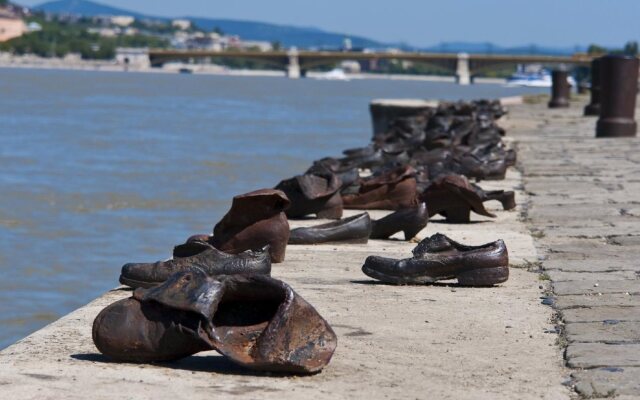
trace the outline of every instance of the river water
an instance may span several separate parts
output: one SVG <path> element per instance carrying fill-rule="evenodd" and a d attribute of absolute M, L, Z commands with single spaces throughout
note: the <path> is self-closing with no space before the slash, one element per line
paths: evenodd
<path fill-rule="evenodd" d="M 373 98 L 469 99 L 535 93 L 541 89 L 506 88 L 499 85 L 477 85 L 462 87 L 449 83 L 383 80 L 323 81 L 278 78 L 0 69 L 0 349 L 5 347 L 116 286 L 120 268 L 125 262 L 152 261 L 169 257 L 172 247 L 194 233 L 208 233 L 228 208 L 233 195 L 274 185 L 282 179 L 303 172 L 313 159 L 339 154 L 342 149 L 365 145 L 371 136 L 368 103 Z"/>

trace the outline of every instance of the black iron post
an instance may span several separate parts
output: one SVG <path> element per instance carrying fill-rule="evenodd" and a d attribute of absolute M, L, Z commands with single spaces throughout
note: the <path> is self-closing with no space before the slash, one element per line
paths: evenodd
<path fill-rule="evenodd" d="M 619 55 L 608 55 L 601 58 L 600 69 L 601 86 L 600 99 L 600 117 L 597 123 L 596 137 L 623 137 L 636 136 L 637 126 L 635 119 L 635 111 L 638 88 L 639 60 L 635 56 Z"/>
<path fill-rule="evenodd" d="M 552 71 L 552 96 L 550 101 L 547 106 L 550 108 L 564 108 L 569 107 L 569 103 L 570 91 L 571 86 L 567 80 L 568 76 L 568 71 L 562 69 Z"/>
<path fill-rule="evenodd" d="M 585 116 L 599 116 L 600 112 L 600 92 L 601 88 L 600 77 L 600 58 L 595 58 L 591 64 L 591 90 L 590 104 L 585 106 L 584 113 Z"/>

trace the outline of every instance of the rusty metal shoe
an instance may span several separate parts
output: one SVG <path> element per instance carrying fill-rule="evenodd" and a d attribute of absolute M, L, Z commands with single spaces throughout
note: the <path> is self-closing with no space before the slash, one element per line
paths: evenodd
<path fill-rule="evenodd" d="M 339 177 L 335 174 L 326 170 L 325 172 L 309 173 L 281 181 L 275 188 L 284 192 L 291 202 L 291 203 L 285 212 L 288 218 L 300 218 L 310 214 L 316 214 L 318 218 L 341 219 L 343 208 L 342 200 L 339 193 L 342 183 Z"/>
<path fill-rule="evenodd" d="M 214 228 L 210 243 L 218 249 L 227 253 L 237 254 L 247 250 L 270 246 L 271 261 L 275 263 L 284 261 L 286 247 L 290 233 L 288 221 L 284 212 L 290 203 L 286 195 L 280 190 L 268 189 L 263 189 L 234 197 L 231 208 Z"/>
<path fill-rule="evenodd" d="M 448 222 L 455 223 L 466 223 L 470 221 L 470 215 L 471 211 L 484 216 L 495 218 L 497 216 L 486 209 L 483 204 L 484 199 L 471 184 L 465 176 L 452 174 L 439 177 L 433 181 L 421 195 L 421 200 L 427 203 L 430 216 L 440 214 L 444 216 Z"/>
<path fill-rule="evenodd" d="M 345 209 L 381 209 L 394 210 L 418 206 L 417 185 L 415 177 L 416 171 L 411 167 L 406 166 L 392 170 L 380 175 L 360 180 L 357 193 L 349 194 L 343 194 L 342 197 Z"/>
<path fill-rule="evenodd" d="M 141 301 L 136 296 L 118 301 L 108 306 L 100 312 L 93 322 L 92 334 L 93 342 L 100 352 L 109 358 L 117 361 L 134 362 L 156 362 L 177 360 L 202 351 L 212 350 L 211 344 L 200 336 L 205 321 L 198 315 L 192 312 L 169 307 L 161 303 L 150 301 Z"/>
<path fill-rule="evenodd" d="M 461 286 L 490 286 L 504 282 L 508 279 L 509 273 L 507 248 L 502 240 L 478 246 L 469 246 L 458 243 L 441 234 L 437 234 L 423 240 L 413 251 L 413 257 L 399 260 L 375 256 L 368 257 L 361 270 L 368 276 L 381 281 L 394 284 L 425 284 L 448 279 L 456 279 Z"/>
<path fill-rule="evenodd" d="M 227 276 L 211 277 L 199 268 L 192 268 L 173 275 L 163 284 L 149 289 L 137 289 L 131 298 L 114 303 L 101 312 L 94 322 L 93 333 L 94 342 L 100 351 L 113 359 L 144 362 L 176 359 L 203 350 L 214 349 L 238 364 L 257 370 L 305 374 L 318 372 L 329 363 L 337 344 L 337 337 L 330 326 L 313 307 L 284 282 L 265 276 Z"/>
<path fill-rule="evenodd" d="M 496 190 L 490 191 L 485 191 L 481 188 L 475 184 L 471 184 L 474 189 L 483 202 L 495 200 L 500 202 L 504 210 L 511 210 L 516 207 L 515 194 L 513 191 Z"/>
<path fill-rule="evenodd" d="M 371 232 L 371 219 L 367 212 L 336 221 L 324 224 L 308 227 L 299 228 L 291 230 L 291 234 L 289 240 L 289 244 L 311 244 L 334 243 L 367 243 Z"/>
<path fill-rule="evenodd" d="M 330 326 L 309 303 L 284 282 L 265 276 L 251 276 L 249 277 L 230 277 L 221 281 L 222 285 L 219 291 L 214 292 L 212 301 L 216 303 L 216 310 L 213 315 L 209 334 L 212 346 L 219 352 L 234 362 L 254 370 L 305 374 L 318 373 L 329 363 L 337 345 L 337 337 Z"/>
<path fill-rule="evenodd" d="M 175 257 L 170 260 L 151 263 L 131 263 L 123 265 L 119 280 L 121 284 L 136 288 L 141 287 L 146 288 L 155 286 L 165 281 L 173 274 L 187 269 L 191 267 L 199 267 L 209 275 L 261 274 L 269 275 L 271 271 L 271 262 L 268 245 L 262 249 L 245 251 L 236 255 L 223 252 L 205 242 L 192 241 L 175 248 L 189 246 L 189 250 L 196 253 L 186 257 Z"/>
<path fill-rule="evenodd" d="M 419 232 L 427 226 L 429 215 L 426 203 L 422 203 L 415 207 L 402 209 L 388 215 L 378 220 L 372 220 L 371 239 L 386 239 L 397 232 L 402 231 L 404 234 L 405 240 L 409 240 L 416 236 Z"/>

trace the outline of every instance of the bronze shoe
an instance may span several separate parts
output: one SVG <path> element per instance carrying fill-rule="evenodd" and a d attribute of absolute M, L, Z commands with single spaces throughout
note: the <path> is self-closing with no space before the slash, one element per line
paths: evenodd
<path fill-rule="evenodd" d="M 367 243 L 371 232 L 371 220 L 367 212 L 336 221 L 324 224 L 308 227 L 297 228 L 292 230 L 289 240 L 289 244 L 311 244 L 334 243 Z"/>
<path fill-rule="evenodd" d="M 285 283 L 266 276 L 229 276 L 211 277 L 199 268 L 193 268 L 173 275 L 161 285 L 148 289 L 137 289 L 131 298 L 116 302 L 104 309 L 96 318 L 93 325 L 93 340 L 99 350 L 108 357 L 121 361 L 148 362 L 174 360 L 200 351 L 214 349 L 238 364 L 257 370 L 305 374 L 319 372 L 330 361 L 337 344 L 337 338 L 330 326 L 312 307 Z"/>
<path fill-rule="evenodd" d="M 234 197 L 231 208 L 223 218 L 214 226 L 213 236 L 210 240 L 211 245 L 224 252 L 235 254 L 248 250 L 270 246 L 271 262 L 278 263 L 284 261 L 286 245 L 290 234 L 288 221 L 284 212 L 290 203 L 286 195 L 280 190 L 268 189 L 263 189 Z"/>
<path fill-rule="evenodd" d="M 484 216 L 495 218 L 497 216 L 486 209 L 483 204 L 483 199 L 477 191 L 464 176 L 452 174 L 439 177 L 431 183 L 421 195 L 422 201 L 426 202 L 428 207 L 430 216 L 440 214 L 444 216 L 448 222 L 455 223 L 466 223 L 470 221 L 470 215 L 471 211 Z"/>
<path fill-rule="evenodd" d="M 236 255 L 223 252 L 205 242 L 192 242 L 176 247 L 178 249 L 190 246 L 190 250 L 197 253 L 186 257 L 176 257 L 174 248 L 174 259 L 152 263 L 131 263 L 123 265 L 119 281 L 123 284 L 133 288 L 142 287 L 146 288 L 158 285 L 166 280 L 175 273 L 193 267 L 199 267 L 210 276 L 221 275 L 250 274 L 262 274 L 269 275 L 271 271 L 271 263 L 268 245 L 262 249 L 245 251 Z"/>
<path fill-rule="evenodd" d="M 437 234 L 423 240 L 413 251 L 413 257 L 399 260 L 375 256 L 368 257 L 361 270 L 368 276 L 381 281 L 394 284 L 424 284 L 453 278 L 457 279 L 459 284 L 465 286 L 489 286 L 505 282 L 509 275 L 507 248 L 502 240 L 478 246 L 469 246 L 458 243 L 441 234 Z"/>
<path fill-rule="evenodd" d="M 342 200 L 339 193 L 342 183 L 336 174 L 328 171 L 324 173 L 308 173 L 291 178 L 280 182 L 275 188 L 284 192 L 291 202 L 290 206 L 285 212 L 288 218 L 300 218 L 310 214 L 316 214 L 318 218 L 341 219 L 343 208 Z"/>
<path fill-rule="evenodd" d="M 343 194 L 342 198 L 345 209 L 378 209 L 395 210 L 405 208 L 416 207 L 418 203 L 415 174 L 416 171 L 411 167 L 401 167 L 377 176 L 359 180 L 359 185 L 358 192 L 353 194 Z"/>
<path fill-rule="evenodd" d="M 386 239 L 397 232 L 402 231 L 404 234 L 405 240 L 409 240 L 416 236 L 419 232 L 427 226 L 429 215 L 426 203 L 421 203 L 416 207 L 401 209 L 378 220 L 372 220 L 371 239 Z"/>

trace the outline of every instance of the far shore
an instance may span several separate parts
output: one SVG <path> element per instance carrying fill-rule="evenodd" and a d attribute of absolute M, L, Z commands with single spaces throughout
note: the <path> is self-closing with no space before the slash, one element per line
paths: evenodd
<path fill-rule="evenodd" d="M 38 69 L 49 70 L 66 70 L 139 73 L 163 73 L 176 74 L 188 69 L 192 74 L 203 75 L 232 76 L 277 77 L 286 77 L 286 72 L 279 70 L 263 70 L 231 69 L 217 65 L 172 63 L 166 65 L 162 68 L 154 68 L 142 66 L 125 66 L 112 61 L 96 61 L 76 59 L 54 58 L 45 58 L 33 56 L 16 56 L 0 53 L 0 68 Z M 358 73 L 345 73 L 347 79 L 379 79 L 425 81 L 454 83 L 456 78 L 448 76 L 422 75 L 392 74 Z M 498 78 L 479 78 L 474 78 L 474 83 L 481 84 L 505 84 L 506 80 Z M 324 72 L 311 71 L 307 73 L 307 78 L 318 79 L 323 79 Z"/>

